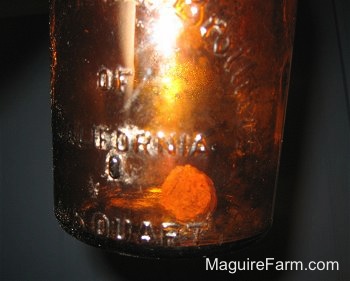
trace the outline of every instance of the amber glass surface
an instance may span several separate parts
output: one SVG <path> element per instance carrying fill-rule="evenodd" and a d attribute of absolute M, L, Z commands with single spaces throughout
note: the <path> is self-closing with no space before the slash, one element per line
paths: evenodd
<path fill-rule="evenodd" d="M 139 0 L 52 0 L 51 5 L 50 31 L 51 35 L 52 77 L 51 82 L 55 196 L 55 213 L 63 228 L 82 241 L 111 250 L 127 254 L 150 256 L 197 254 L 202 250 L 212 251 L 217 247 L 235 246 L 259 236 L 271 226 L 275 188 L 282 137 L 292 49 L 296 0 Z"/>

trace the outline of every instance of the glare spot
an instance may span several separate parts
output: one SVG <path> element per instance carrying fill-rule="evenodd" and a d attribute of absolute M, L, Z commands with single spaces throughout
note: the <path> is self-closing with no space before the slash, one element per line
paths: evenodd
<path fill-rule="evenodd" d="M 176 41 L 178 36 L 180 32 L 183 27 L 181 20 L 176 14 L 174 8 L 168 5 L 164 4 L 159 8 L 159 18 L 153 22 L 153 27 L 152 40 L 156 46 L 156 48 L 160 53 L 162 55 L 166 57 L 171 57 L 175 53 L 176 47 Z"/>
<path fill-rule="evenodd" d="M 164 132 L 160 131 L 157 133 L 157 136 L 160 138 L 164 138 L 165 135 Z"/>
<path fill-rule="evenodd" d="M 202 26 L 201 28 L 200 26 L 200 32 L 202 37 L 207 33 L 207 29 L 206 28 Z"/>
<path fill-rule="evenodd" d="M 191 6 L 190 10 L 191 10 L 192 15 L 194 16 L 198 14 L 198 7 L 194 6 Z"/>
<path fill-rule="evenodd" d="M 141 238 L 141 240 L 148 241 L 146 242 L 150 241 L 151 237 L 148 235 L 142 235 Z"/>
<path fill-rule="evenodd" d="M 197 134 L 195 138 L 195 141 L 200 141 L 202 138 L 203 137 L 199 134 Z"/>

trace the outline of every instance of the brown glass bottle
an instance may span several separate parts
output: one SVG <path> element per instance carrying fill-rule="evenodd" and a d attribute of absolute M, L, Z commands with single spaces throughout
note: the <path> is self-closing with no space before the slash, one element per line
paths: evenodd
<path fill-rule="evenodd" d="M 74 0 L 56 1 L 51 2 L 51 33 L 52 77 L 51 81 L 55 195 L 55 214 L 65 230 L 84 242 L 110 250 L 138 256 L 168 256 L 199 255 L 241 246 L 265 233 L 271 224 L 277 171 L 281 145 L 292 49 L 296 4 L 296 0 L 180 0 L 176 1 L 154 0 Z"/>

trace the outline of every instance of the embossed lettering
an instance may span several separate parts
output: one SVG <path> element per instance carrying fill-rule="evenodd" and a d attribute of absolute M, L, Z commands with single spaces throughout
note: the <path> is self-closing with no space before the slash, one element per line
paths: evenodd
<path fill-rule="evenodd" d="M 176 156 L 194 156 L 200 154 L 206 153 L 209 151 L 205 137 L 203 134 L 198 134 L 192 135 L 185 133 L 176 134 L 174 133 L 165 134 L 164 132 L 153 133 L 135 128 L 128 128 L 126 127 L 114 130 L 104 125 L 99 125 L 94 128 L 94 147 L 100 150 L 109 150 L 114 149 L 118 152 L 144 153 L 148 155 L 162 155 L 166 154 Z"/>
<path fill-rule="evenodd" d="M 118 134 L 117 141 L 117 149 L 122 152 L 124 152 L 128 150 L 129 142 L 127 137 L 124 133 L 120 132 L 116 133 Z"/>
<path fill-rule="evenodd" d="M 148 145 L 149 146 L 151 138 L 151 134 L 148 132 L 147 132 L 140 134 L 136 135 L 135 140 L 135 141 L 134 151 L 137 153 L 141 151 L 145 152 L 147 154 L 149 153 L 147 149 Z"/>
<path fill-rule="evenodd" d="M 204 138 L 201 134 L 197 134 L 196 137 L 195 137 L 189 153 L 189 155 L 193 155 L 197 153 L 201 153 L 209 151 L 208 150 L 206 144 L 206 142 Z"/>
<path fill-rule="evenodd" d="M 202 37 L 212 41 L 213 49 L 214 54 L 217 56 L 225 56 L 229 48 L 230 44 L 230 39 L 224 34 L 226 30 L 227 26 L 227 24 L 225 20 L 219 18 L 214 15 L 213 15 L 206 20 L 200 28 L 200 32 Z"/>
<path fill-rule="evenodd" d="M 104 91 L 113 90 L 118 93 L 121 93 L 125 91 L 125 88 L 128 83 L 128 81 L 129 77 L 133 75 L 133 71 L 130 69 L 119 66 L 113 71 L 104 67 L 97 73 L 98 80 L 97 81 L 98 88 Z"/>
<path fill-rule="evenodd" d="M 101 150 L 107 150 L 111 148 L 111 145 L 113 140 L 114 132 L 110 132 L 108 127 L 103 125 L 101 125 L 94 128 L 94 133 L 95 147 Z"/>
<path fill-rule="evenodd" d="M 74 214 L 73 222 L 74 228 L 79 229 L 85 228 L 85 223 L 81 216 L 76 212 Z"/>
<path fill-rule="evenodd" d="M 178 238 L 181 227 L 179 224 L 172 222 L 165 222 L 161 224 L 161 233 L 162 245 L 167 246 L 175 246 L 177 243 Z"/>
<path fill-rule="evenodd" d="M 141 242 L 146 242 L 146 243 L 150 242 L 151 239 L 154 239 L 154 234 L 151 222 L 149 221 L 143 221 L 140 228 L 140 238 Z"/>
<path fill-rule="evenodd" d="M 160 154 L 165 150 L 171 155 L 175 155 L 176 153 L 176 146 L 174 136 L 173 134 L 166 138 L 163 132 L 159 132 L 157 135 L 158 137 L 156 140 L 157 145 L 157 149 Z"/>
<path fill-rule="evenodd" d="M 153 225 L 151 221 L 146 220 L 134 225 L 130 219 L 112 216 L 110 217 L 102 212 L 98 211 L 91 214 L 91 217 L 84 217 L 76 212 L 74 214 L 75 224 L 75 228 L 90 228 L 96 235 L 117 240 L 124 241 L 140 242 L 145 243 L 156 244 L 170 247 L 180 245 L 183 243 L 187 245 L 195 245 L 199 243 L 201 239 L 201 234 L 205 232 L 209 229 L 209 222 L 193 222 L 185 224 L 170 221 L 168 222 L 163 222 L 158 225 Z M 91 223 L 86 224 L 83 219 Z"/>
<path fill-rule="evenodd" d="M 191 236 L 191 240 L 194 244 L 198 244 L 200 237 L 201 232 L 202 232 L 207 229 L 208 225 L 206 223 L 200 222 L 193 222 L 188 224 L 187 223 L 188 235 L 190 238 Z"/>
<path fill-rule="evenodd" d="M 110 70 L 106 69 L 103 69 L 98 72 L 98 84 L 97 82 L 98 87 L 102 90 L 109 90 L 112 88 L 113 74 Z"/>
<path fill-rule="evenodd" d="M 95 212 L 92 218 L 92 226 L 95 233 L 100 236 L 108 236 L 110 228 L 110 222 L 107 216 L 104 214 L 100 212 Z"/>

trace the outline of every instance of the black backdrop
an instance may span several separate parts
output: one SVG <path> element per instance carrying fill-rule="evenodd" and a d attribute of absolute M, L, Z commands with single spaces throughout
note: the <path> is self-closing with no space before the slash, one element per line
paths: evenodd
<path fill-rule="evenodd" d="M 146 260 L 120 256 L 87 246 L 64 233 L 59 227 L 53 215 L 51 131 L 50 124 L 48 28 L 47 2 L 37 0 L 23 2 L 18 0 L 0 3 L 0 227 L 0 280 L 226 280 L 337 281 L 350 280 L 350 115 L 349 107 L 350 65 L 350 0 L 299 0 L 294 56 L 284 142 L 278 188 L 275 221 L 272 229 L 263 240 L 243 250 L 218 257 L 223 260 L 262 260 L 272 257 L 276 260 L 317 261 L 339 261 L 340 271 L 260 271 L 242 272 L 232 275 L 227 272 L 206 272 L 204 259 L 172 260 Z"/>

